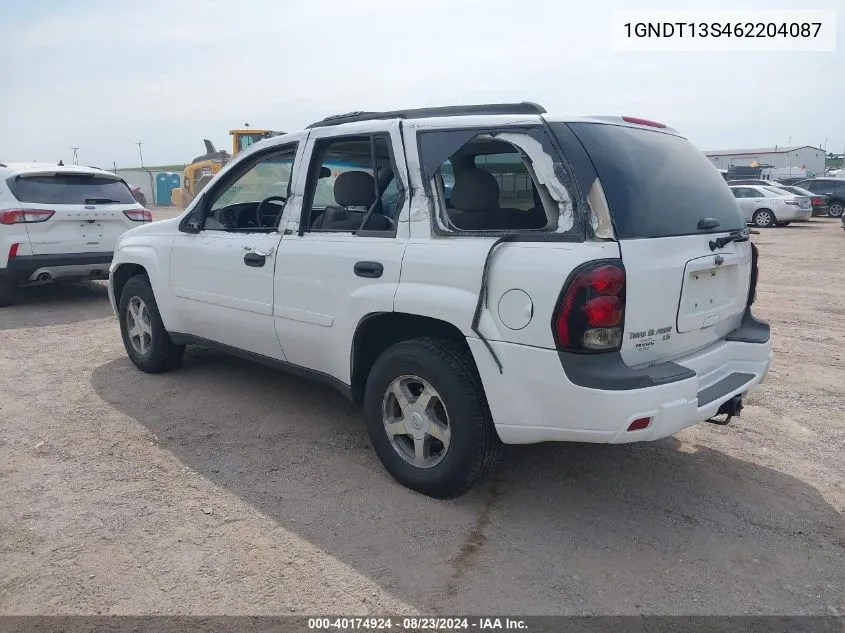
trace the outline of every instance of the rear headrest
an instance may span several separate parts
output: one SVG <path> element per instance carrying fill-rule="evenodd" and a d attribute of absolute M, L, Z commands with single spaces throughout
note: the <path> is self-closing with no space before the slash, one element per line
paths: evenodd
<path fill-rule="evenodd" d="M 366 172 L 362 171 L 350 171 L 340 174 L 336 179 L 334 185 L 334 197 L 337 204 L 344 207 L 355 206 L 366 207 L 370 207 L 375 200 L 374 181 L 372 176 Z"/>
<path fill-rule="evenodd" d="M 497 180 L 491 173 L 479 168 L 473 168 L 455 174 L 455 183 L 452 190 L 451 201 L 452 206 L 461 211 L 471 211 L 495 209 L 499 207 L 499 186 Z"/>

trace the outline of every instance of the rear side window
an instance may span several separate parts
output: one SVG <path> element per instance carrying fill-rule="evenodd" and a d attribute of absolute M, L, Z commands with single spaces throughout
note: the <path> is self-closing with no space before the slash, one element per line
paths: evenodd
<path fill-rule="evenodd" d="M 550 139 L 541 128 L 513 128 L 484 130 L 468 128 L 425 131 L 418 136 L 423 175 L 430 188 L 436 226 L 443 232 L 464 231 L 490 233 L 525 231 L 541 231 L 575 235 L 572 196 L 561 179 L 564 172 Z"/>
<path fill-rule="evenodd" d="M 36 176 L 19 176 L 7 181 L 13 194 L 20 202 L 48 204 L 135 204 L 135 200 L 126 184 L 122 181 L 95 175 L 82 174 L 78 175 L 62 174 L 51 176 L 42 175 Z"/>
<path fill-rule="evenodd" d="M 685 139 L 672 134 L 614 125 L 572 122 L 569 126 L 584 146 L 594 165 L 609 205 L 617 237 L 621 239 L 651 238 L 687 235 L 705 232 L 721 232 L 743 229 L 745 224 L 734 196 L 724 179 L 704 155 Z M 720 224 L 716 229 L 701 231 L 696 227 L 702 218 L 715 218 Z M 593 183 L 581 183 L 586 191 Z"/>
<path fill-rule="evenodd" d="M 475 167 L 485 170 L 493 174 L 499 185 L 499 208 L 517 208 L 523 211 L 528 210 L 534 207 L 536 198 L 532 179 L 525 164 L 517 152 L 510 153 L 496 153 L 474 156 Z M 537 228 L 542 228 L 544 223 Z"/>

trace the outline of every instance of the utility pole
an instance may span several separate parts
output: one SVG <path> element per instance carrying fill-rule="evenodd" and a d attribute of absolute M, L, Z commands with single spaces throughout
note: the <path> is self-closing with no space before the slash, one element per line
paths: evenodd
<path fill-rule="evenodd" d="M 72 147 L 73 155 L 73 164 L 78 165 L 78 153 L 79 147 Z"/>
<path fill-rule="evenodd" d="M 140 141 L 135 143 L 139 148 L 140 165 L 143 170 L 144 165 L 143 162 L 142 148 L 143 142 Z"/>

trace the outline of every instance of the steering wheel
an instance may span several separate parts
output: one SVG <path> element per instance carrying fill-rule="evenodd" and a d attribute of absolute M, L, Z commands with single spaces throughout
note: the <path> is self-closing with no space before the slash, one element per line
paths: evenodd
<path fill-rule="evenodd" d="M 260 227 L 262 226 L 261 217 L 261 211 L 265 204 L 272 202 L 286 202 L 287 198 L 284 196 L 270 196 L 261 201 L 256 208 L 255 214 L 256 216 L 256 226 Z"/>

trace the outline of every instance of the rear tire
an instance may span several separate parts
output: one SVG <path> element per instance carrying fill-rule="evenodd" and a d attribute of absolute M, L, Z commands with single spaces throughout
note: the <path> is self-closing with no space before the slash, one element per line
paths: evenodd
<path fill-rule="evenodd" d="M 829 216 L 836 218 L 842 217 L 843 213 L 845 210 L 845 202 L 838 200 L 832 200 L 830 204 L 828 211 Z"/>
<path fill-rule="evenodd" d="M 777 221 L 773 211 L 766 209 L 760 209 L 755 211 L 752 217 L 752 223 L 759 228 L 769 228 L 775 225 Z"/>
<path fill-rule="evenodd" d="M 17 299 L 18 289 L 17 284 L 13 281 L 0 277 L 0 307 L 6 307 L 16 303 Z"/>
<path fill-rule="evenodd" d="M 175 368 L 181 363 L 186 346 L 173 344 L 163 325 L 151 286 L 146 276 L 137 275 L 129 279 L 124 288 L 119 301 L 119 319 L 122 338 L 128 356 L 135 366 L 146 373 L 161 373 Z"/>
<path fill-rule="evenodd" d="M 419 338 L 394 344 L 378 357 L 367 379 L 364 397 L 364 410 L 370 436 L 375 450 L 385 468 L 398 482 L 411 489 L 434 498 L 452 498 L 462 495 L 488 472 L 494 463 L 500 443 L 493 424 L 481 381 L 469 350 L 455 341 L 436 338 Z M 418 405 L 425 398 L 427 405 Z"/>

